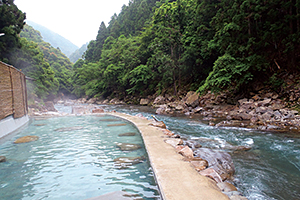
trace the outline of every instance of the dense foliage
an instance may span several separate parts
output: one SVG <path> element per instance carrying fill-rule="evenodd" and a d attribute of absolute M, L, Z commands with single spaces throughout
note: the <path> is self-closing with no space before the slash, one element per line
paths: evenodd
<path fill-rule="evenodd" d="M 50 44 L 43 41 L 40 33 L 24 23 L 25 18 L 25 14 L 17 8 L 13 1 L 8 1 L 4 0 L 2 5 L 0 3 L 0 12 L 1 16 L 0 21 L 0 33 L 5 33 L 0 36 L 0 60 L 12 65 L 22 71 L 27 76 L 35 80 L 27 82 L 29 89 L 30 87 L 29 95 L 32 94 L 37 97 L 42 98 L 47 98 L 51 94 L 56 94 L 59 92 L 68 93 L 72 92 L 71 77 L 72 64 L 66 56 L 58 49 L 53 48 Z"/>
<path fill-rule="evenodd" d="M 0 6 L 0 60 L 7 62 L 9 61 L 10 51 L 15 48 L 20 46 L 20 42 L 18 36 L 18 35 L 21 31 L 23 27 L 25 18 L 25 13 L 23 13 L 18 9 L 13 0 L 2 0 Z"/>
<path fill-rule="evenodd" d="M 173 92 L 175 96 L 182 90 L 197 89 L 200 93 L 208 90 L 219 91 L 227 89 L 237 92 L 245 92 L 255 89 L 258 84 L 271 84 L 275 89 L 281 75 L 299 71 L 300 17 L 299 11 L 300 7 L 300 0 L 276 0 L 272 1 L 252 0 L 227 0 L 223 1 L 215 0 L 186 0 L 168 1 L 134 0 L 129 2 L 128 6 L 124 5 L 120 14 L 112 16 L 108 28 L 102 21 L 96 40 L 90 42 L 84 60 L 77 61 L 73 79 L 76 89 L 75 94 L 93 96 L 98 94 L 125 96 L 130 94 L 135 95 L 146 95 L 156 93 Z"/>

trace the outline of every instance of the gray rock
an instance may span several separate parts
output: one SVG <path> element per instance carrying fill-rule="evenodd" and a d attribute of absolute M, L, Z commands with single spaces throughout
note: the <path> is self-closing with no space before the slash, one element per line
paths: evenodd
<path fill-rule="evenodd" d="M 142 98 L 140 101 L 140 105 L 147 105 L 151 102 L 149 101 L 151 100 Z"/>
<path fill-rule="evenodd" d="M 198 106 L 199 104 L 199 94 L 193 91 L 191 91 L 187 93 L 186 98 L 186 102 L 185 100 L 186 105 L 191 107 L 194 108 Z"/>
<path fill-rule="evenodd" d="M 161 96 L 156 97 L 153 103 L 154 104 L 162 104 L 166 103 L 165 100 L 165 98 L 164 97 L 160 95 Z"/>
<path fill-rule="evenodd" d="M 209 164 L 209 167 L 214 169 L 221 177 L 223 181 L 230 178 L 234 174 L 235 170 L 235 168 L 232 160 L 230 154 L 229 154 L 225 152 L 221 152 L 206 148 L 200 148 L 194 151 L 195 157 L 199 157 L 203 159 L 203 160 L 207 160 Z"/>

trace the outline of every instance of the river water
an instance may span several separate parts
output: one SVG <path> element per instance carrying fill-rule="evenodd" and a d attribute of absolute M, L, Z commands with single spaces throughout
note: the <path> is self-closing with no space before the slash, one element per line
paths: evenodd
<path fill-rule="evenodd" d="M 225 144 L 250 146 L 253 148 L 250 151 L 236 152 L 225 150 L 231 154 L 235 165 L 236 171 L 234 179 L 235 184 L 239 191 L 250 200 L 300 200 L 300 134 L 296 135 L 292 133 L 276 133 L 256 131 L 248 129 L 238 128 L 218 128 L 209 126 L 200 119 L 196 117 L 178 116 L 174 117 L 162 115 L 155 115 L 158 119 L 164 121 L 168 129 L 188 139 L 198 140 L 203 138 L 208 139 L 212 139 L 210 143 L 203 143 L 201 145 L 216 149 L 222 150 Z M 111 106 L 105 108 L 108 110 L 114 110 L 134 115 L 140 113 L 149 118 L 154 114 L 154 110 L 146 107 L 130 106 Z"/>

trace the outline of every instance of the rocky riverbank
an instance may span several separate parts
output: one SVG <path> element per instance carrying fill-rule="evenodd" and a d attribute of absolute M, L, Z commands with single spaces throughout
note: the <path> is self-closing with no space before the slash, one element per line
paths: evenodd
<path fill-rule="evenodd" d="M 169 95 L 161 96 L 153 96 L 146 98 L 132 100 L 130 101 L 126 100 L 127 103 L 139 101 L 139 105 L 148 106 L 153 106 L 156 110 L 156 114 L 176 115 L 201 116 L 203 121 L 211 126 L 224 127 L 241 127 L 267 131 L 276 131 L 280 132 L 291 131 L 297 133 L 300 131 L 300 116 L 298 111 L 292 108 L 293 105 L 297 105 L 300 94 L 294 91 L 288 100 L 284 98 L 273 92 L 259 92 L 256 94 L 253 93 L 251 97 L 236 100 L 236 103 L 232 102 L 227 93 L 214 94 L 210 92 L 200 97 L 196 92 L 191 91 L 177 99 Z M 120 100 L 116 98 L 103 100 L 95 98 L 88 99 L 82 98 L 77 100 L 55 101 L 55 103 L 60 103 L 66 105 L 75 105 L 86 104 L 90 106 L 90 108 L 105 104 L 126 104 L 124 100 Z M 46 102 L 43 108 L 44 110 L 53 111 L 54 107 L 52 102 Z M 84 114 L 85 111 L 76 110 L 76 107 L 73 107 L 75 113 L 80 113 Z"/>

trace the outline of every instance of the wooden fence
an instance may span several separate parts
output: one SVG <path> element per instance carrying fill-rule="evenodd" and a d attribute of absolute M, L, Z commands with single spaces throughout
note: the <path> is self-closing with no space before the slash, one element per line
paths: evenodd
<path fill-rule="evenodd" d="M 0 120 L 8 116 L 13 115 L 14 118 L 18 118 L 22 117 L 28 113 L 27 99 L 26 82 L 26 78 L 24 74 L 20 71 L 12 66 L 9 65 L 0 61 Z"/>

